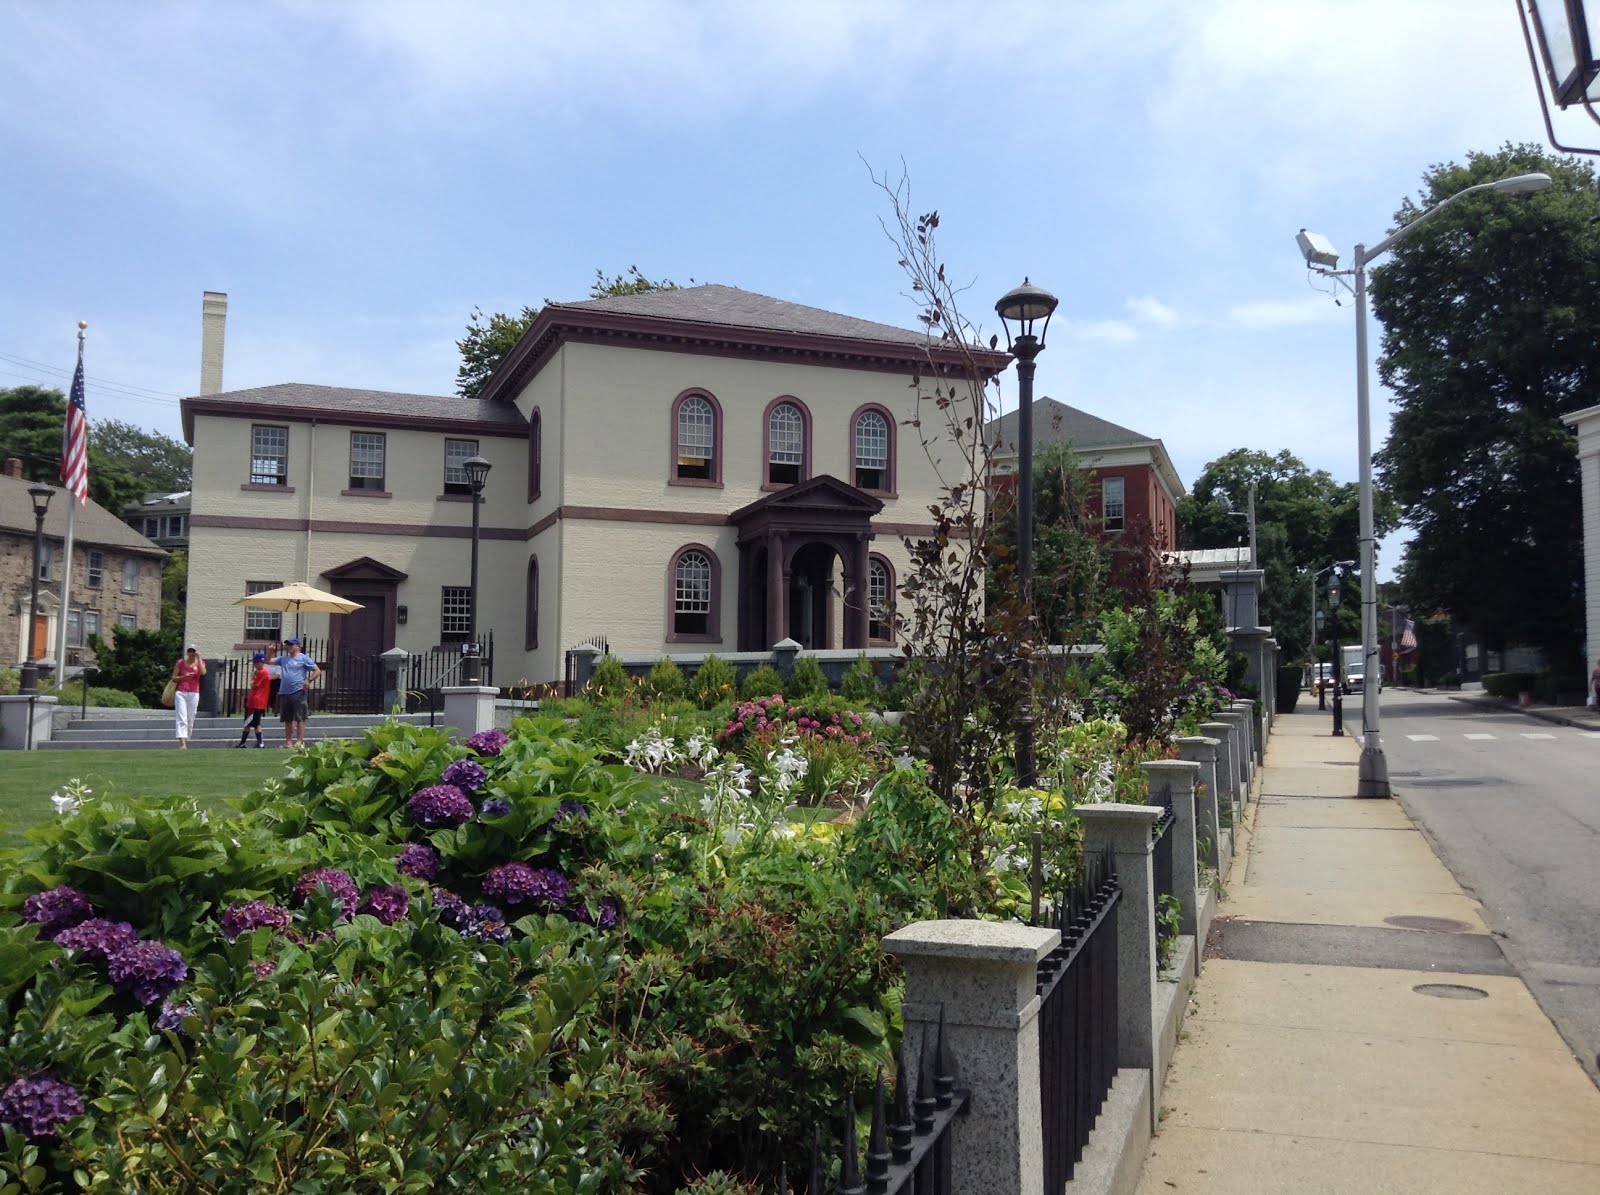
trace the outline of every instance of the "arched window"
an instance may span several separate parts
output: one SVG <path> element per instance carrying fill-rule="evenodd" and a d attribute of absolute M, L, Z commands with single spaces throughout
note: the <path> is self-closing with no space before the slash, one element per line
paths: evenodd
<path fill-rule="evenodd" d="M 887 494 L 894 492 L 894 422 L 882 408 L 870 406 L 859 409 L 852 419 L 851 430 L 853 481 L 857 488 L 871 492 Z"/>
<path fill-rule="evenodd" d="M 810 439 L 809 415 L 798 399 L 785 397 L 775 400 L 767 409 L 765 423 L 766 444 L 764 485 L 774 487 L 794 485 L 809 475 Z"/>
<path fill-rule="evenodd" d="M 669 618 L 668 641 L 716 641 L 720 639 L 720 565 L 715 553 L 705 545 L 691 544 L 679 550 L 673 557 L 669 577 Z"/>
<path fill-rule="evenodd" d="M 527 567 L 525 602 L 525 650 L 532 650 L 538 648 L 539 598 L 539 564 L 536 556 L 530 556 Z"/>
<path fill-rule="evenodd" d="M 878 643 L 892 643 L 895 637 L 894 624 L 894 587 L 892 567 L 886 559 L 873 554 L 869 559 L 868 582 L 869 640 Z"/>
<path fill-rule="evenodd" d="M 542 414 L 536 406 L 531 412 L 529 420 L 528 479 L 527 500 L 532 503 L 540 496 L 541 490 L 542 456 Z"/>
<path fill-rule="evenodd" d="M 702 391 L 686 391 L 675 400 L 672 412 L 672 462 L 669 480 L 674 484 L 701 485 L 721 485 L 721 427 L 720 408 L 712 396 Z"/>

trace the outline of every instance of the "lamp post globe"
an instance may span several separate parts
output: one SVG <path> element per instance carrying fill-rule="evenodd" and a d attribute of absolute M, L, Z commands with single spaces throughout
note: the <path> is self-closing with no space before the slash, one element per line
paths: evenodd
<path fill-rule="evenodd" d="M 1017 442 L 1017 571 L 1020 601 L 1027 617 L 1032 620 L 1033 542 L 1033 447 L 1032 400 L 1037 355 L 1043 350 L 1048 323 L 1059 302 L 1057 298 L 1025 278 L 1023 283 L 1005 294 L 995 305 L 1005 331 L 1009 351 L 1017 360 L 1019 400 Z M 1033 787 L 1036 780 L 1033 737 L 1034 723 L 1030 660 L 1022 661 L 1025 697 L 1017 719 L 1015 763 L 1015 779 L 1018 787 Z"/>
<path fill-rule="evenodd" d="M 28 618 L 28 644 L 25 661 L 19 676 L 19 692 L 24 693 L 38 693 L 37 636 L 39 583 L 43 549 L 43 525 L 54 490 L 49 485 L 35 484 L 28 488 L 35 517 L 35 531 L 33 547 Z"/>
<path fill-rule="evenodd" d="M 462 647 L 461 677 L 463 685 L 480 685 L 482 677 L 480 646 L 478 640 L 478 632 L 480 529 L 480 510 L 483 493 L 492 464 L 483 457 L 476 455 L 462 462 L 462 469 L 467 475 L 472 501 L 472 512 L 468 620 L 467 637 Z"/>

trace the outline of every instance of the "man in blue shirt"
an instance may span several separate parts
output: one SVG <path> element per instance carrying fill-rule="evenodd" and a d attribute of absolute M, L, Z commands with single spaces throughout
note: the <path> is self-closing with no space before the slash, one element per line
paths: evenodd
<path fill-rule="evenodd" d="M 280 669 L 279 710 L 284 726 L 286 749 L 304 745 L 304 736 L 309 710 L 306 686 L 321 675 L 321 670 L 309 656 L 302 653 L 299 638 L 291 638 L 284 643 L 288 653 L 277 656 L 272 662 Z"/>

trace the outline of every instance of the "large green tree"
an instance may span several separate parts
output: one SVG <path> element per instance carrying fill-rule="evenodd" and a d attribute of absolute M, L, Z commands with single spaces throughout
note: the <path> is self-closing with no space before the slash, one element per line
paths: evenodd
<path fill-rule="evenodd" d="M 1428 207 L 1468 186 L 1535 170 L 1551 175 L 1554 188 L 1532 195 L 1478 194 L 1438 214 L 1371 273 L 1374 310 L 1384 329 L 1377 371 L 1395 396 L 1396 414 L 1377 466 L 1415 533 L 1401 571 L 1406 597 L 1423 613 L 1443 610 L 1480 633 L 1491 648 L 1520 643 L 1542 646 L 1553 664 L 1576 665 L 1582 619 L 1580 493 L 1573 439 L 1561 417 L 1595 402 L 1600 366 L 1600 229 L 1592 222 L 1600 213 L 1593 167 L 1525 144 L 1429 168 L 1417 199 L 1404 201 L 1395 219 L 1402 226 Z"/>
<path fill-rule="evenodd" d="M 509 353 L 537 316 L 540 309 L 525 305 L 519 315 L 496 313 L 486 317 L 480 308 L 475 308 L 469 320 L 465 336 L 456 344 L 463 358 L 458 369 L 457 392 L 464 397 L 478 397 L 495 370 Z M 630 266 L 627 273 L 608 277 L 598 268 L 590 292 L 591 299 L 621 296 L 678 288 L 678 283 L 664 279 L 657 282 L 644 276 L 637 266 Z"/>
<path fill-rule="evenodd" d="M 151 492 L 174 492 L 189 489 L 192 455 L 188 447 L 170 438 L 117 420 L 96 420 L 91 405 L 89 445 L 89 496 L 106 509 L 119 514 L 122 506 Z M 25 478 L 58 485 L 66 404 L 63 392 L 31 385 L 0 390 L 0 455 L 22 459 Z"/>
<path fill-rule="evenodd" d="M 1265 573 L 1261 605 L 1262 624 L 1271 626 L 1286 661 L 1304 658 L 1310 645 L 1311 577 L 1337 560 L 1356 559 L 1359 525 L 1358 484 L 1338 482 L 1325 470 L 1312 470 L 1289 451 L 1270 453 L 1240 447 L 1207 464 L 1187 494 L 1177 502 L 1180 546 L 1187 549 L 1218 548 L 1249 544 L 1246 514 L 1249 486 L 1254 482 L 1258 565 Z M 1385 494 L 1375 495 L 1375 525 L 1380 536 L 1396 525 L 1396 510 Z M 1354 601 L 1343 604 L 1339 616 L 1339 638 L 1349 641 L 1358 631 L 1359 610 Z M 1324 632 L 1318 639 L 1325 643 L 1332 632 Z"/>

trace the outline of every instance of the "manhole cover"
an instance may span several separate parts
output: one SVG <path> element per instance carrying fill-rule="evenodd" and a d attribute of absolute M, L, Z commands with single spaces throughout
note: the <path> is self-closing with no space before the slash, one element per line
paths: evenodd
<path fill-rule="evenodd" d="M 1415 985 L 1412 990 L 1416 993 L 1443 999 L 1474 1000 L 1487 998 L 1488 993 L 1481 989 L 1465 985 L 1437 983 Z"/>
<path fill-rule="evenodd" d="M 1435 932 L 1454 933 L 1469 932 L 1472 927 L 1462 921 L 1440 917 L 1421 915 L 1398 915 L 1385 918 L 1385 923 L 1401 928 Z"/>

